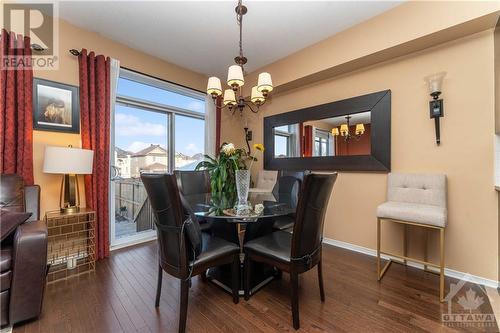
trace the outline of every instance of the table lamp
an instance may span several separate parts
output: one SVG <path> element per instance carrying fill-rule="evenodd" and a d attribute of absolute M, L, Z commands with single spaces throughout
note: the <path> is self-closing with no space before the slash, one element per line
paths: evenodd
<path fill-rule="evenodd" d="M 60 208 L 62 213 L 71 213 L 78 212 L 80 203 L 79 192 L 79 188 L 77 174 L 92 174 L 93 162 L 93 151 L 85 149 L 66 147 L 47 146 L 45 149 L 43 173 L 59 174 L 63 175 L 61 183 L 60 196 Z"/>

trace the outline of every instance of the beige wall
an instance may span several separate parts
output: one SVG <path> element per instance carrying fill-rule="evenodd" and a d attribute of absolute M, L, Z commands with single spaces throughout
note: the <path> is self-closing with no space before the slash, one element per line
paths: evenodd
<path fill-rule="evenodd" d="M 494 83 L 494 53 L 493 30 L 486 31 L 436 47 L 338 77 L 274 95 L 259 114 L 250 121 L 250 127 L 254 132 L 254 142 L 262 142 L 263 117 L 315 105 L 387 89 L 392 90 L 392 121 L 391 125 L 392 145 L 392 172 L 438 172 L 447 174 L 449 181 L 449 222 L 446 247 L 447 267 L 491 279 L 497 280 L 498 268 L 498 203 L 493 184 Z M 386 173 L 341 172 L 328 208 L 325 226 L 325 237 L 375 249 L 376 241 L 375 208 L 386 199 Z M 428 92 L 423 76 L 440 71 L 447 71 L 443 89 L 445 116 L 442 120 L 442 145 L 435 146 L 434 123 L 428 116 Z M 392 249 L 400 245 L 396 228 L 384 228 L 385 245 Z M 232 119 L 233 125 L 224 124 L 223 128 L 236 128 L 236 121 Z M 236 133 L 226 133 L 225 140 L 232 140 Z M 420 240 L 414 237 L 417 245 Z"/>
<path fill-rule="evenodd" d="M 120 60 L 122 66 L 192 88 L 204 91 L 206 83 L 206 76 L 193 72 L 130 48 L 106 38 L 96 33 L 81 29 L 64 21 L 60 21 L 59 32 L 59 71 L 35 71 L 34 76 L 41 78 L 74 85 L 78 85 L 79 81 L 78 74 L 78 62 L 77 58 L 69 54 L 68 50 L 85 48 L 91 51 Z M 76 147 L 81 147 L 80 134 L 65 134 L 43 131 L 34 131 L 33 139 L 34 143 L 34 173 L 35 183 L 39 184 L 42 190 L 41 201 L 41 214 L 48 210 L 53 210 L 59 208 L 59 196 L 60 176 L 42 173 L 44 148 L 48 145 L 54 145 L 65 146 L 70 144 Z M 81 196 L 84 202 L 84 185 L 80 181 Z"/>

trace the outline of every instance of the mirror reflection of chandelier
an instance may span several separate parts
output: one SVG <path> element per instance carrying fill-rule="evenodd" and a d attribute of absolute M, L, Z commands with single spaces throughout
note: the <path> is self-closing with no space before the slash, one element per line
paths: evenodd
<path fill-rule="evenodd" d="M 350 122 L 351 116 L 346 116 L 346 122 L 345 124 L 341 124 L 340 128 L 340 132 L 338 127 L 334 127 L 331 131 L 331 134 L 335 137 L 339 135 L 341 135 L 344 139 L 346 143 L 352 139 L 356 139 L 354 140 L 359 141 L 361 137 L 364 133 L 365 132 L 365 128 L 363 123 L 356 124 L 355 131 L 354 135 L 350 131 Z"/>
<path fill-rule="evenodd" d="M 235 112 L 237 107 L 242 114 L 244 108 L 248 107 L 252 112 L 257 113 L 260 106 L 264 104 L 268 95 L 273 89 L 273 85 L 270 73 L 264 72 L 259 74 L 257 85 L 252 87 L 250 100 L 245 100 L 241 88 L 245 83 L 243 65 L 247 63 L 247 58 L 243 56 L 242 39 L 242 33 L 243 17 L 248 11 L 247 7 L 242 4 L 242 0 L 238 0 L 238 5 L 235 9 L 237 16 L 237 23 L 239 26 L 239 55 L 234 58 L 236 65 L 230 66 L 228 70 L 227 83 L 230 88 L 225 90 L 223 96 L 223 107 L 228 107 L 229 111 Z M 217 77 L 210 77 L 208 81 L 207 90 L 207 94 L 212 96 L 215 103 L 217 97 L 222 96 L 222 88 L 220 79 Z M 256 107 L 255 111 L 252 106 Z"/>

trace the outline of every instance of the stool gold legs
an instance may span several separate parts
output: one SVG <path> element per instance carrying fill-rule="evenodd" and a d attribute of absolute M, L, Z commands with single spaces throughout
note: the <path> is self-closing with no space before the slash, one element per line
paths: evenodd
<path fill-rule="evenodd" d="M 404 224 L 405 229 L 404 232 L 404 243 L 403 256 L 392 253 L 381 251 L 381 218 L 377 218 L 377 278 L 379 282 L 381 280 L 391 264 L 394 260 L 390 258 L 383 268 L 381 268 L 381 256 L 382 254 L 402 260 L 402 263 L 406 265 L 409 260 L 424 265 L 424 269 L 429 272 L 435 273 L 435 272 L 428 270 L 428 266 L 436 268 L 439 270 L 439 286 L 440 290 L 439 292 L 440 302 L 444 302 L 444 293 L 445 281 L 444 277 L 445 259 L 444 247 L 445 245 L 444 228 L 419 224 L 405 221 L 386 219 L 389 221 Z M 438 229 L 440 233 L 440 260 L 439 265 L 429 262 L 428 261 L 428 255 L 427 251 L 428 243 L 428 229 L 425 233 L 425 241 L 424 260 L 420 260 L 408 257 L 408 229 L 408 225 L 420 226 L 421 227 L 433 229 Z"/>
<path fill-rule="evenodd" d="M 444 303 L 444 275 L 445 257 L 444 242 L 445 244 L 444 229 L 445 228 L 440 228 L 440 301 Z"/>

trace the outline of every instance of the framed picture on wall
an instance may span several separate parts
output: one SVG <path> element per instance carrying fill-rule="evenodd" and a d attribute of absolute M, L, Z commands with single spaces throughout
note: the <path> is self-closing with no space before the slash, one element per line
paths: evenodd
<path fill-rule="evenodd" d="M 33 79 L 33 129 L 38 130 L 64 132 L 71 133 L 80 133 L 80 127 L 79 92 L 79 87 L 37 78 Z"/>

